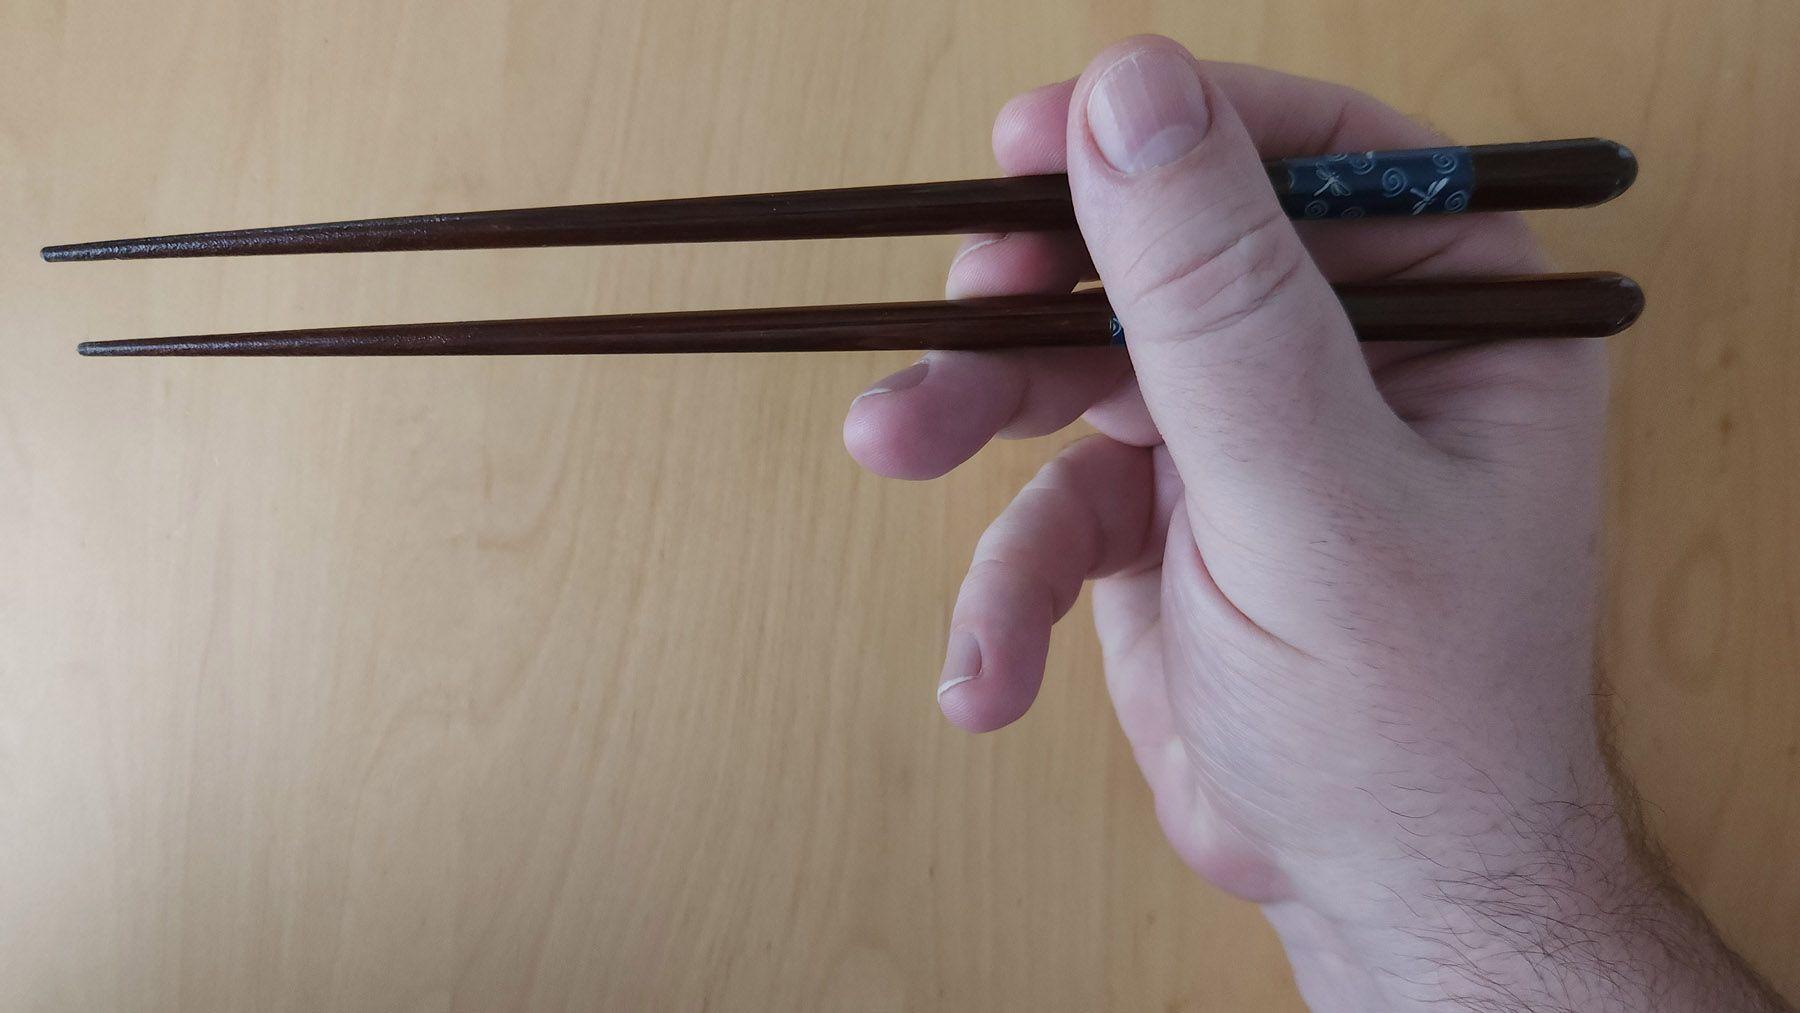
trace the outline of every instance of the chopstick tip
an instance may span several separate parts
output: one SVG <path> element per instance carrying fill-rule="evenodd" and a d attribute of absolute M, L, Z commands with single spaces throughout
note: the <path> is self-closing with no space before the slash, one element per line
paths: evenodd
<path fill-rule="evenodd" d="M 83 243 L 81 244 L 53 245 L 41 248 L 40 255 L 44 261 L 50 263 L 101 260 L 118 256 L 115 243 Z"/>

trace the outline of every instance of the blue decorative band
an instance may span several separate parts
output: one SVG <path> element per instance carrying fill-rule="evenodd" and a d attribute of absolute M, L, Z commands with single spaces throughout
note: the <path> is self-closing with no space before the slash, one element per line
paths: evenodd
<path fill-rule="evenodd" d="M 1468 208 L 1475 184 L 1471 155 L 1466 147 L 1435 148 L 1288 159 L 1271 166 L 1271 178 L 1286 213 L 1293 219 L 1308 220 L 1460 213 Z"/>

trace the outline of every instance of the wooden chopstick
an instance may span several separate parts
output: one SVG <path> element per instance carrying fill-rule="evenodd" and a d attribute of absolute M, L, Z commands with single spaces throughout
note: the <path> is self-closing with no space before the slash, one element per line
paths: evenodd
<path fill-rule="evenodd" d="M 138 238 L 45 247 L 41 256 L 52 262 L 116 259 L 805 239 L 1073 229 L 1075 222 L 1066 175 L 1043 176 L 412 216 Z M 1266 162 L 1265 167 L 1288 215 L 1297 219 L 1329 219 L 1579 207 L 1606 201 L 1628 189 L 1637 174 L 1635 157 L 1616 141 L 1583 139 L 1309 157 Z"/>
<path fill-rule="evenodd" d="M 1103 291 L 1095 289 L 1059 296 L 1019 296 L 971 300 L 392 325 L 89 342 L 78 346 L 82 355 L 97 356 L 519 355 L 873 350 L 886 349 L 991 349 L 1114 344 L 1122 338 Z M 1641 312 L 1644 297 L 1635 282 L 1618 274 L 1590 273 L 1507 279 L 1393 282 L 1337 286 L 1336 291 L 1362 341 L 1386 341 L 1601 337 L 1624 330 Z"/>

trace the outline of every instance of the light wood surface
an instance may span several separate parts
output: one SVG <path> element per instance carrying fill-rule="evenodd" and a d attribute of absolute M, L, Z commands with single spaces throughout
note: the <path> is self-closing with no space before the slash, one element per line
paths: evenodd
<path fill-rule="evenodd" d="M 1159 29 L 1204 52 L 1356 83 L 1470 141 L 1604 134 L 1632 142 L 1646 167 L 1638 191 L 1609 208 L 1537 219 L 1564 266 L 1633 272 L 1652 296 L 1645 322 L 1619 341 L 1607 647 L 1626 753 L 1676 865 L 1729 937 L 1789 993 L 1800 992 L 1800 526 L 1800 344 L 1797 339 L 1800 6 L 1727 2 L 880 3 L 471 0 L 449 3 L 5 0 L 0 13 L 0 869 L 0 1007 L 8 1010 L 1285 1009 L 1298 1006 L 1281 953 L 1256 912 L 1194 881 L 1166 850 L 1106 702 L 1084 608 L 1058 632 L 1043 702 L 1020 726 L 975 740 L 942 725 L 931 695 L 951 595 L 982 525 L 1061 439 L 999 446 L 935 485 L 888 484 L 858 472 L 838 445 L 841 409 L 864 382 L 908 361 L 899 356 L 473 361 L 79 361 L 79 338 L 322 324 L 931 297 L 952 239 L 44 266 L 39 244 L 160 231 L 384 214 L 986 175 L 990 115 L 1013 91 L 1071 74 L 1113 37 Z"/>

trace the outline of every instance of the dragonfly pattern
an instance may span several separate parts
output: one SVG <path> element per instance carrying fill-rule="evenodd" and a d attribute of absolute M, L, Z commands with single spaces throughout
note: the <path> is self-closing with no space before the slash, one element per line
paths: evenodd
<path fill-rule="evenodd" d="M 1400 216 L 1460 213 L 1468 208 L 1475 181 L 1467 148 L 1449 147 L 1401 151 L 1352 153 L 1286 160 L 1270 175 L 1288 216 L 1301 219 L 1353 219 L 1369 216 Z"/>

